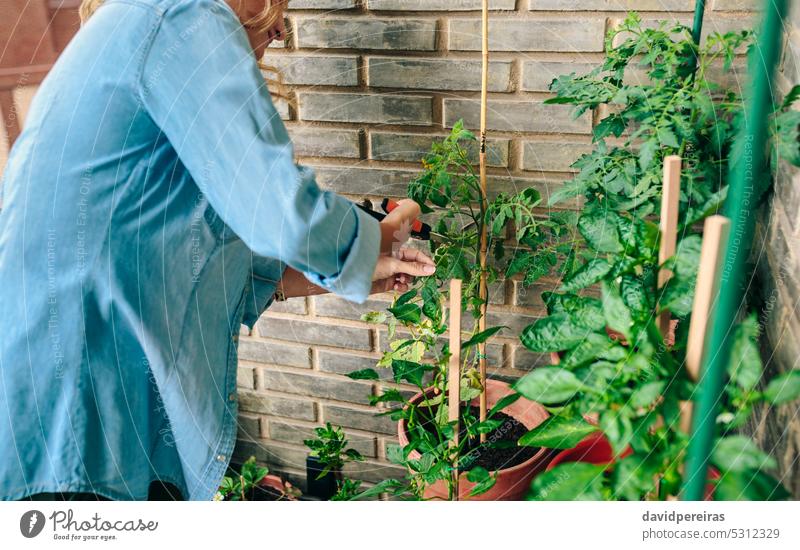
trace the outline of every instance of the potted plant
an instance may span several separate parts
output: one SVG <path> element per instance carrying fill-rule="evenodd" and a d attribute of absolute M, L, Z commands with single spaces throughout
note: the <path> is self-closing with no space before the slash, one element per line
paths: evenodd
<path fill-rule="evenodd" d="M 558 262 L 563 278 L 559 292 L 543 294 L 549 315 L 523 330 L 521 341 L 532 351 L 558 353 L 558 365 L 535 370 L 514 385 L 518 393 L 547 406 L 551 416 L 522 439 L 520 444 L 567 450 L 573 461 L 561 454 L 554 467 L 534 480 L 530 499 L 612 499 L 675 498 L 680 488 L 688 431 L 681 423 L 684 404 L 690 400 L 696 386 L 684 367 L 687 339 L 701 240 L 696 224 L 718 209 L 727 192 L 723 179 L 741 109 L 741 99 L 708 80 L 709 69 L 717 58 L 730 65 L 737 50 L 749 41 L 749 33 L 713 34 L 699 52 L 697 75 L 685 71 L 696 51 L 687 28 L 679 25 L 645 29 L 633 14 L 608 37 L 608 56 L 604 64 L 585 76 L 571 75 L 554 80 L 552 103 L 576 104 L 578 113 L 604 105 L 614 107 L 595 129 L 596 149 L 575 163 L 580 172 L 550 204 L 581 194 L 585 205 L 575 224 L 582 249 Z M 800 372 L 793 371 L 770 382 L 762 392 L 756 388 L 763 374 L 757 345 L 758 323 L 752 315 L 737 326 L 730 376 L 718 425 L 721 436 L 712 459 L 717 479 L 713 488 L 715 498 L 781 498 L 787 493 L 767 471 L 776 465 L 751 440 L 737 433 L 757 403 L 783 403 L 800 395 Z M 659 228 L 648 219 L 661 201 L 661 165 L 666 155 L 682 155 L 686 169 L 679 211 L 679 241 L 676 255 L 663 264 L 658 259 Z M 795 90 L 774 114 L 773 152 L 798 165 L 798 114 L 788 109 L 799 93 Z M 656 325 L 657 314 L 667 309 L 678 323 L 667 339 Z M 631 85 L 625 74 L 638 62 L 647 82 Z M 667 269 L 673 274 L 664 287 L 659 284 L 658 272 Z M 622 145 L 610 146 L 605 139 L 626 136 Z M 623 31 L 629 37 L 613 47 L 614 38 Z M 599 299 L 587 291 L 600 285 Z M 574 458 L 583 446 L 584 458 Z M 532 263 L 539 252 L 530 252 Z"/>
<path fill-rule="evenodd" d="M 242 464 L 238 471 L 233 467 L 229 468 L 228 474 L 224 478 L 213 500 L 244 501 L 263 501 L 296 500 L 299 496 L 299 491 L 289 483 L 274 475 L 269 474 L 268 468 L 257 464 L 255 457 L 252 456 Z"/>
<path fill-rule="evenodd" d="M 386 313 L 374 312 L 363 316 L 367 322 L 388 323 L 389 348 L 377 365 L 392 370 L 394 382 L 411 384 L 419 390 L 413 397 L 393 388 L 372 399 L 373 403 L 391 406 L 385 413 L 397 420 L 400 445 L 388 458 L 407 467 L 411 478 L 405 488 L 421 498 L 515 499 L 523 495 L 531 478 L 544 467 L 549 456 L 545 450 L 518 448 L 517 439 L 548 416 L 544 408 L 535 404 L 513 405 L 517 398 L 507 383 L 495 379 L 482 382 L 478 366 L 482 356 L 478 347 L 505 327 L 482 328 L 487 298 L 481 292 L 481 278 L 489 285 L 513 262 L 514 250 L 505 240 L 506 224 L 514 225 L 516 242 L 530 242 L 539 224 L 532 211 L 541 201 L 537 191 L 529 188 L 516 195 L 501 194 L 491 201 L 483 199 L 479 178 L 468 153 L 468 146 L 477 139 L 459 120 L 448 137 L 434 145 L 423 161 L 424 172 L 409 185 L 409 196 L 421 205 L 424 213 L 436 212 L 438 218 L 431 233 L 431 251 L 437 265 L 436 273 L 396 299 Z M 448 388 L 447 366 L 450 354 L 449 344 L 442 339 L 447 330 L 462 329 L 468 334 L 462 345 L 460 436 L 455 447 L 453 425 L 448 421 L 445 394 Z M 463 280 L 462 306 L 471 318 L 464 327 L 450 327 L 445 305 L 448 295 L 445 286 L 450 279 Z M 377 371 L 369 369 L 350 374 L 353 379 L 379 379 Z M 493 261 L 482 261 L 482 234 L 488 236 L 484 246 L 493 251 Z M 487 406 L 486 419 L 480 419 L 479 400 L 484 393 Z M 451 475 L 455 469 L 461 473 L 457 484 Z"/>
<path fill-rule="evenodd" d="M 360 482 L 344 478 L 343 469 L 346 463 L 364 461 L 363 456 L 356 450 L 348 447 L 348 441 L 341 427 L 335 427 L 329 421 L 325 426 L 315 428 L 316 438 L 304 440 L 305 444 L 311 451 L 307 460 L 308 494 L 324 500 L 348 500 L 360 490 Z"/>

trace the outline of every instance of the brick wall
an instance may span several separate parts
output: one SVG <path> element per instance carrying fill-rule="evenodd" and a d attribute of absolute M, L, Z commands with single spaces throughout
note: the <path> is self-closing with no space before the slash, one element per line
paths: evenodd
<path fill-rule="evenodd" d="M 473 129 L 478 127 L 480 84 L 480 0 L 291 0 L 289 18 L 291 33 L 286 43 L 268 51 L 267 62 L 280 68 L 292 93 L 291 100 L 278 106 L 294 139 L 301 162 L 315 167 L 320 184 L 355 199 L 405 195 L 405 187 L 418 169 L 420 156 L 461 117 Z M 241 429 L 238 457 L 252 454 L 302 484 L 306 448 L 301 444 L 314 426 L 327 421 L 344 426 L 356 445 L 370 459 L 351 474 L 371 482 L 398 471 L 384 461 L 386 445 L 395 442 L 395 426 L 367 405 L 367 396 L 391 384 L 352 382 L 343 374 L 374 365 L 387 343 L 386 333 L 358 321 L 362 312 L 385 308 L 390 296 L 378 296 L 362 307 L 328 295 L 274 305 L 251 333 L 240 338 Z M 677 19 L 691 23 L 694 0 L 491 0 L 490 128 L 490 191 L 533 186 L 546 195 L 570 177 L 569 165 L 590 146 L 591 117 L 572 120 L 568 107 L 543 105 L 548 85 L 556 75 L 582 71 L 603 60 L 604 33 L 625 16 L 625 10 L 635 8 L 647 19 Z M 513 280 L 493 286 L 490 322 L 512 326 L 488 347 L 491 376 L 511 379 L 547 360 L 518 346 L 518 331 L 544 312 L 539 294 L 556 286 L 547 279 L 525 293 Z M 750 27 L 753 0 L 709 0 L 705 31 Z M 788 293 L 780 309 L 796 321 L 796 285 L 793 301 Z M 792 223 L 785 234 L 797 236 L 797 188 L 795 184 Z M 787 353 L 796 358 L 797 347 Z"/>
<path fill-rule="evenodd" d="M 763 295 L 763 352 L 770 376 L 800 367 L 800 171 L 782 162 L 775 184 L 774 193 L 770 202 L 762 209 L 754 253 L 759 262 L 759 278 L 756 285 Z M 781 476 L 796 498 L 800 498 L 800 403 L 791 403 L 778 408 L 761 410 L 752 427 L 763 448 L 775 456 L 779 462 Z M 787 20 L 783 58 L 777 83 L 778 93 L 782 96 L 793 86 L 800 83 L 800 5 L 793 1 L 790 16 Z"/>

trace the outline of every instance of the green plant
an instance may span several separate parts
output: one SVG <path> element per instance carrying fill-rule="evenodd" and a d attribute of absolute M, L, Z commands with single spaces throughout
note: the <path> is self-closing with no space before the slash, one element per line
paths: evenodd
<path fill-rule="evenodd" d="M 337 485 L 337 492 L 331 500 L 348 500 L 359 491 L 360 482 L 344 478 L 342 471 L 346 463 L 363 461 L 364 457 L 356 449 L 348 448 L 348 441 L 341 427 L 334 426 L 328 421 L 325 426 L 315 428 L 315 439 L 304 439 L 304 443 L 311 451 L 311 456 L 317 457 L 323 468 L 317 476 L 317 480 L 329 474 L 333 475 Z"/>
<path fill-rule="evenodd" d="M 553 81 L 554 103 L 574 104 L 578 114 L 605 105 L 610 112 L 595 128 L 596 149 L 575 162 L 580 173 L 551 199 L 551 205 L 580 194 L 585 204 L 576 224 L 580 247 L 558 264 L 563 279 L 557 292 L 543 295 L 549 314 L 525 329 L 520 339 L 533 352 L 561 352 L 560 365 L 534 370 L 515 385 L 518 393 L 548 406 L 552 416 L 520 440 L 521 445 L 571 448 L 587 435 L 600 429 L 608 439 L 618 459 L 612 469 L 583 463 L 563 464 L 535 479 L 531 499 L 621 499 L 664 498 L 678 494 L 688 435 L 680 428 L 681 410 L 697 389 L 683 367 L 701 240 L 696 224 L 719 209 L 726 195 L 725 176 L 742 110 L 741 97 L 709 80 L 710 71 L 719 58 L 727 71 L 737 51 L 751 40 L 749 32 L 712 35 L 698 53 L 698 74 L 692 75 L 689 61 L 696 52 L 688 28 L 663 24 L 654 29 L 643 28 L 638 17 L 630 14 L 621 27 L 608 35 L 606 62 L 586 76 L 564 76 Z M 766 472 L 776 464 L 738 431 L 758 403 L 779 403 L 800 396 L 797 370 L 771 381 L 764 392 L 755 389 L 763 374 L 755 338 L 758 332 L 755 317 L 750 316 L 737 328 L 730 378 L 718 423 L 720 438 L 712 462 L 722 475 L 716 484 L 718 498 L 784 498 L 784 488 Z M 647 216 L 656 211 L 661 199 L 661 167 L 665 157 L 676 153 L 684 158 L 678 253 L 661 266 L 658 261 L 659 229 Z M 788 109 L 800 93 L 796 88 L 777 109 L 771 121 L 773 155 L 798 164 L 798 113 Z M 678 326 L 668 339 L 663 337 L 656 324 L 657 313 L 668 309 Z M 669 269 L 673 275 L 662 289 L 657 284 L 659 269 Z M 644 83 L 630 83 L 630 72 L 637 65 L 646 78 Z M 624 140 L 612 146 L 606 140 L 610 135 Z M 621 459 L 626 448 L 633 452 Z"/>
<path fill-rule="evenodd" d="M 467 404 L 483 391 L 478 370 L 479 346 L 504 328 L 499 326 L 479 330 L 484 301 L 480 294 L 480 280 L 482 273 L 490 285 L 502 273 L 516 262 L 513 250 L 521 244 L 535 245 L 542 227 L 560 231 L 563 225 L 536 218 L 535 209 L 542 201 L 536 189 L 527 189 L 518 194 L 503 194 L 483 202 L 479 179 L 468 153 L 477 140 L 459 121 L 445 139 L 434 144 L 422 162 L 424 170 L 409 186 L 408 196 L 420 204 L 424 213 L 436 212 L 438 220 L 434 225 L 430 246 L 437 268 L 435 275 L 417 282 L 411 290 L 395 299 L 388 311 L 369 313 L 362 318 L 371 323 L 388 323 L 389 349 L 376 366 L 391 369 L 393 382 L 413 385 L 423 396 L 417 403 L 398 389 L 388 389 L 379 396 L 371 397 L 372 404 L 391 407 L 384 413 L 407 423 L 410 444 L 389 453 L 389 460 L 406 467 L 410 475 L 403 482 L 391 480 L 375 489 L 422 498 L 425 487 L 439 481 L 446 482 L 450 498 L 454 498 L 457 485 L 453 473 L 456 468 L 476 484 L 472 494 L 477 495 L 490 489 L 497 478 L 474 462 L 479 450 L 508 445 L 508 441 L 494 441 L 478 444 L 479 436 L 496 430 L 502 422 L 495 416 L 513 400 L 504 400 L 488 412 L 486 420 L 481 422 Z M 442 339 L 449 326 L 445 308 L 448 281 L 454 278 L 463 280 L 462 308 L 471 313 L 471 322 L 461 349 L 462 365 L 458 382 L 462 404 L 459 443 L 455 444 L 454 424 L 449 422 L 446 395 L 448 389 L 447 368 L 450 355 L 449 344 Z M 480 236 L 485 229 L 488 234 L 488 246 L 493 252 L 493 260 L 482 269 L 480 258 Z M 350 378 L 376 380 L 380 376 L 373 368 L 351 373 Z M 509 224 L 514 227 L 514 241 L 507 240 L 506 229 Z M 555 263 L 555 248 L 548 260 L 550 266 Z M 420 458 L 410 458 L 415 450 Z"/>
<path fill-rule="evenodd" d="M 223 479 L 214 500 L 228 500 L 232 501 L 247 500 L 254 500 L 258 497 L 257 493 L 262 487 L 262 483 L 269 474 L 268 468 L 257 464 L 255 456 L 250 456 L 241 466 L 240 471 L 230 468 L 228 474 Z M 279 494 L 272 495 L 274 500 L 297 498 L 298 492 L 289 483 L 284 483 Z"/>

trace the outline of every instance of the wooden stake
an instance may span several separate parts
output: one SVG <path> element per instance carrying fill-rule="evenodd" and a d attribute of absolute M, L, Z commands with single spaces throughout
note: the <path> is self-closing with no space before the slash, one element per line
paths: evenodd
<path fill-rule="evenodd" d="M 489 27 L 489 17 L 488 0 L 483 0 L 482 13 L 482 73 L 480 129 L 480 149 L 479 154 L 481 198 L 482 206 L 481 211 L 485 212 L 488 206 L 487 195 L 487 183 L 486 134 L 488 99 L 489 49 L 488 45 Z M 486 269 L 488 250 L 488 229 L 483 223 L 479 225 L 481 229 L 480 240 L 480 264 L 479 297 L 482 301 L 478 326 L 478 332 L 486 331 L 486 318 L 488 299 L 488 292 L 486 276 Z M 485 422 L 487 413 L 486 381 L 487 377 L 486 358 L 486 343 L 484 342 L 478 345 L 480 380 L 483 390 L 480 396 L 479 405 L 479 422 Z M 481 433 L 480 438 L 481 443 L 486 442 L 486 433 Z"/>
<path fill-rule="evenodd" d="M 661 241 L 659 255 L 659 264 L 663 264 L 666 260 L 675 255 L 677 243 L 677 230 L 680 188 L 681 158 L 673 155 L 664 158 L 663 177 L 663 192 L 660 225 Z M 670 329 L 670 313 L 666 310 L 661 310 L 659 318 L 659 326 L 662 336 L 666 337 Z M 659 273 L 658 282 L 659 289 L 663 287 L 672 275 L 671 271 L 667 269 L 661 269 Z"/>
<path fill-rule="evenodd" d="M 450 283 L 449 301 L 450 299 L 449 343 L 450 353 L 448 375 L 448 422 L 454 422 L 454 436 L 451 442 L 451 447 L 457 447 L 459 443 L 460 393 L 461 367 L 461 315 L 462 281 L 454 278 Z M 454 471 L 455 499 L 459 500 L 459 472 L 456 464 Z"/>
<path fill-rule="evenodd" d="M 708 322 L 718 289 L 717 274 L 719 270 L 730 227 L 730 219 L 720 215 L 714 215 L 705 220 L 702 246 L 689 330 L 686 355 L 686 367 L 692 380 L 697 381 L 704 350 L 704 342 L 707 331 Z"/>

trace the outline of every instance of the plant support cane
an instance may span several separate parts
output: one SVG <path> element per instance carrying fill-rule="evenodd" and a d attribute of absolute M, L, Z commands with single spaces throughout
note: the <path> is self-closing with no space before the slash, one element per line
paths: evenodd
<path fill-rule="evenodd" d="M 663 265 L 668 259 L 675 255 L 677 243 L 677 231 L 680 189 L 681 158 L 675 155 L 664 158 L 663 177 L 663 195 L 661 208 L 660 233 L 659 265 Z M 668 310 L 662 310 L 659 315 L 659 328 L 663 337 L 667 340 L 670 330 L 670 314 Z M 663 289 L 672 274 L 670 270 L 661 268 L 658 277 L 659 288 Z"/>
<path fill-rule="evenodd" d="M 684 491 L 682 496 L 684 500 L 703 500 L 708 470 L 708 462 L 717 434 L 716 419 L 731 351 L 733 325 L 743 297 L 742 287 L 747 269 L 745 263 L 750 251 L 755 222 L 755 197 L 761 189 L 757 180 L 763 173 L 769 116 L 773 109 L 773 78 L 779 62 L 783 37 L 782 21 L 787 9 L 787 0 L 767 0 L 764 9 L 764 23 L 751 59 L 751 89 L 740 133 L 731 156 L 729 191 L 725 205 L 725 214 L 730 220 L 730 237 L 726 242 L 724 259 L 719 277 L 719 300 L 709 324 L 711 329 L 699 384 L 699 395 L 693 416 L 693 432 L 690 441 Z"/>
<path fill-rule="evenodd" d="M 459 478 L 458 459 L 459 433 L 461 362 L 461 312 L 462 280 L 455 279 L 450 281 L 449 299 L 450 303 L 450 323 L 449 346 L 450 353 L 448 375 L 448 420 L 453 426 L 454 433 L 451 446 L 455 453 L 453 460 L 453 486 L 455 490 L 452 499 L 459 500 Z"/>
<path fill-rule="evenodd" d="M 489 15 L 488 0 L 483 0 L 482 9 L 482 70 L 479 161 L 481 198 L 481 212 L 485 214 L 488 207 L 487 200 L 487 188 L 486 129 L 487 121 L 489 60 L 488 37 L 489 33 L 488 22 Z M 488 228 L 482 222 L 480 238 L 480 260 L 479 297 L 481 301 L 481 312 L 478 329 L 479 333 L 486 330 L 486 315 L 488 300 L 488 294 L 486 270 L 488 239 Z M 478 345 L 480 382 L 483 390 L 480 396 L 479 407 L 479 422 L 485 422 L 487 415 L 487 399 L 486 382 L 487 376 L 486 353 L 486 343 L 482 342 Z M 480 442 L 485 443 L 487 437 L 486 433 L 480 433 Z"/>

